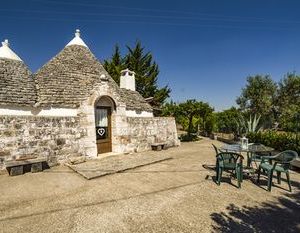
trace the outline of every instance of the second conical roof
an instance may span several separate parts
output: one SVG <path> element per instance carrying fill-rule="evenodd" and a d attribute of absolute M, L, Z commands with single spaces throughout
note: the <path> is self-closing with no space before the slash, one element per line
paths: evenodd
<path fill-rule="evenodd" d="M 85 99 L 89 96 L 96 84 L 100 82 L 100 76 L 103 75 L 109 79 L 109 82 L 116 86 L 116 84 L 105 70 L 101 64 L 92 53 L 87 46 L 74 43 L 69 44 L 64 49 L 41 68 L 35 75 L 37 86 L 39 104 L 46 106 L 59 107 L 77 107 Z"/>
<path fill-rule="evenodd" d="M 36 103 L 37 97 L 36 93 L 35 84 L 31 72 L 18 55 L 13 52 L 9 47 L 8 40 L 5 40 L 0 48 L 0 105 L 11 106 L 32 106 Z"/>

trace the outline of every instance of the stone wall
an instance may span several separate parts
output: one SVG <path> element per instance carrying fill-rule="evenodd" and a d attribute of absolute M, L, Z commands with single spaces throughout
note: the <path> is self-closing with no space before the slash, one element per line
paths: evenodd
<path fill-rule="evenodd" d="M 80 119 L 77 117 L 47 117 L 25 116 L 0 116 L 0 169 L 3 168 L 3 163 L 6 159 L 17 158 L 25 156 L 31 156 L 46 157 L 50 166 L 58 163 L 70 157 L 82 155 L 85 155 L 83 146 L 80 142 L 82 138 L 86 136 L 86 130 L 80 127 Z"/>
<path fill-rule="evenodd" d="M 94 123 L 90 124 L 86 122 L 86 117 L 55 117 L 23 116 L 0 116 L 0 170 L 4 168 L 4 161 L 8 159 L 12 159 L 31 156 L 46 157 L 50 166 L 64 162 L 71 157 L 81 156 L 96 157 L 97 153 Z M 138 152 L 151 149 L 151 144 L 157 142 L 166 142 L 168 146 L 176 146 L 180 144 L 177 135 L 176 126 L 174 118 L 166 117 L 127 117 L 122 114 L 120 115 L 113 115 L 112 124 L 112 141 L 113 152 L 121 153 L 132 152 Z M 95 153 L 90 153 L 92 148 Z M 94 115 L 90 118 L 94 121 Z"/>
<path fill-rule="evenodd" d="M 136 152 L 150 150 L 152 143 L 161 142 L 166 142 L 169 147 L 176 146 L 180 145 L 177 134 L 175 119 L 171 117 L 148 117 L 150 118 L 142 117 L 126 117 L 116 130 L 115 139 L 116 144 L 115 147 L 120 147 L 115 151 L 132 152 Z"/>

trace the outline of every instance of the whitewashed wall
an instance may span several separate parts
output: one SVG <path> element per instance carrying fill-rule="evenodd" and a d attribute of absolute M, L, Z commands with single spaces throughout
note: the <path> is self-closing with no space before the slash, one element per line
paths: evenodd
<path fill-rule="evenodd" d="M 77 109 L 65 108 L 49 108 L 45 109 L 41 108 L 34 108 L 16 107 L 12 107 L 6 106 L 0 108 L 0 116 L 44 116 L 63 117 L 70 117 L 77 116 Z"/>
<path fill-rule="evenodd" d="M 134 110 L 126 110 L 126 116 L 129 117 L 153 117 L 153 113 L 151 112 L 144 111 L 140 112 L 138 112 Z"/>

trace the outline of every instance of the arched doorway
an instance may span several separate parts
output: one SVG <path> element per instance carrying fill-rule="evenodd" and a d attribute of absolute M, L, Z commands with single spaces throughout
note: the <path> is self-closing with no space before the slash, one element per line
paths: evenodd
<path fill-rule="evenodd" d="M 112 151 L 112 125 L 111 121 L 113 110 L 114 112 L 115 106 L 114 102 L 110 97 L 104 96 L 103 96 L 96 102 L 95 109 L 95 118 L 96 138 L 97 150 L 98 154 L 106 153 Z"/>

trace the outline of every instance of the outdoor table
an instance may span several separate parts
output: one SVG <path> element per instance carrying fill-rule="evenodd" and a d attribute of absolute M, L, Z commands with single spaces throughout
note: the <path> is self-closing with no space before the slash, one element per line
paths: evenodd
<path fill-rule="evenodd" d="M 243 152 L 252 153 L 270 153 L 275 150 L 274 149 L 274 148 L 269 147 L 265 146 L 262 144 L 249 144 L 248 148 L 242 148 L 240 144 L 224 144 L 220 149 L 222 150 L 234 152 L 239 152 L 239 153 Z"/>
<path fill-rule="evenodd" d="M 245 171 L 249 172 L 253 172 L 256 170 L 251 166 L 250 161 L 250 156 L 257 153 L 271 156 L 271 152 L 274 151 L 274 148 L 268 147 L 262 144 L 250 144 L 249 143 L 248 148 L 242 148 L 240 144 L 226 144 L 219 148 L 220 149 L 227 152 L 232 152 L 239 153 L 246 152 L 247 154 L 247 165 L 248 166 L 244 167 Z"/>

